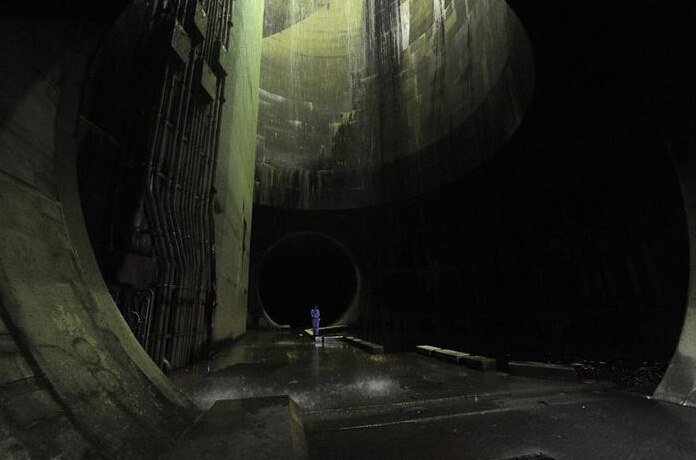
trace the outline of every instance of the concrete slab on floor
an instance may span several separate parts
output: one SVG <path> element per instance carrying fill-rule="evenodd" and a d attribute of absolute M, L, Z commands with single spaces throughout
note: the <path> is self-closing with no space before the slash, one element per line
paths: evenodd
<path fill-rule="evenodd" d="M 347 329 L 347 325 L 332 325 L 334 326 L 319 327 L 319 336 L 326 335 L 336 335 L 341 332 Z M 315 336 L 312 328 L 308 328 L 303 330 L 304 333 L 311 337 Z"/>
<path fill-rule="evenodd" d="M 384 354 L 384 346 L 353 336 L 344 336 L 343 339 L 345 342 L 357 347 L 370 353 L 377 354 Z"/>
<path fill-rule="evenodd" d="M 481 371 L 496 371 L 497 366 L 497 362 L 495 359 L 481 356 L 471 355 L 467 353 L 454 350 L 444 349 L 433 347 L 428 348 L 417 348 L 422 353 L 429 352 L 429 355 L 444 361 L 460 365 L 464 365 L 469 368 Z"/>
<path fill-rule="evenodd" d="M 434 346 L 426 345 L 418 345 L 416 348 L 416 352 L 423 355 L 428 356 L 433 356 L 434 352 L 441 349 L 439 348 Z"/>
<path fill-rule="evenodd" d="M 467 353 L 457 351 L 448 349 L 437 349 L 433 351 L 431 356 L 435 357 L 444 361 L 462 365 L 465 364 L 464 358 L 471 356 Z"/>
<path fill-rule="evenodd" d="M 495 359 L 486 357 L 470 355 L 462 358 L 464 365 L 472 369 L 486 372 L 489 371 L 494 372 L 497 368 L 497 362 Z"/>
<path fill-rule="evenodd" d="M 256 460 L 260 459 L 309 460 L 304 430 L 297 405 L 287 396 L 268 397 L 218 401 L 200 417 L 192 428 L 178 441 L 167 460 Z"/>

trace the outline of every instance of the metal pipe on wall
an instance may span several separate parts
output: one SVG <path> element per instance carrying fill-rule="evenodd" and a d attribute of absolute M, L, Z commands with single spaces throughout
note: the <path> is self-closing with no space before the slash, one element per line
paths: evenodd
<path fill-rule="evenodd" d="M 216 292 L 213 205 L 215 196 L 214 183 L 224 100 L 225 68 L 219 61 L 224 52 L 220 47 L 229 43 L 232 0 L 144 0 L 145 16 L 129 17 L 136 29 L 133 40 L 132 89 L 120 110 L 133 116 L 122 122 L 122 139 L 118 140 L 126 154 L 117 155 L 109 146 L 102 146 L 103 170 L 137 171 L 133 165 L 143 164 L 143 173 L 130 179 L 140 188 L 124 187 L 120 181 L 110 181 L 101 187 L 87 183 L 92 188 L 118 203 L 128 202 L 134 209 L 109 218 L 103 206 L 92 213 L 98 220 L 132 233 L 105 236 L 103 246 L 109 265 L 116 265 L 106 280 L 126 319 L 139 318 L 129 322 L 143 347 L 157 364 L 164 367 L 165 358 L 173 368 L 182 367 L 201 357 L 210 336 L 211 309 L 215 303 Z M 98 75 L 109 84 L 124 85 L 123 81 L 116 82 L 106 65 L 104 75 Z M 95 154 L 83 159 L 89 165 L 95 165 Z M 122 261 L 120 267 L 111 261 Z M 117 222 L 127 218 L 128 223 Z"/>
<path fill-rule="evenodd" d="M 174 82 L 169 63 L 165 68 L 165 73 L 160 100 L 157 110 L 153 137 L 150 142 L 150 153 L 147 165 L 145 196 L 146 212 L 154 230 L 153 234 L 156 254 L 158 260 L 159 272 L 158 290 L 155 305 L 155 328 L 152 334 L 153 339 L 151 343 L 150 355 L 156 363 L 160 364 L 165 314 L 164 313 L 167 308 L 171 275 L 168 261 L 169 257 L 163 236 L 167 232 L 160 218 L 156 196 L 157 176 L 157 165 L 160 161 L 164 133 L 171 104 L 172 86 Z"/>
<path fill-rule="evenodd" d="M 215 301 L 215 273 L 213 208 L 215 175 L 224 96 L 224 76 L 217 77 L 215 92 L 211 99 L 197 94 L 196 87 L 207 83 L 197 80 L 204 77 L 203 66 L 214 65 L 218 57 L 218 46 L 228 41 L 232 1 L 207 0 L 203 4 L 209 20 L 206 29 L 198 41 L 194 40 L 188 61 L 180 69 L 169 62 L 158 109 L 158 115 L 153 122 L 155 132 L 151 141 L 145 196 L 145 208 L 155 239 L 154 250 L 160 268 L 158 288 L 152 305 L 153 315 L 148 351 L 156 362 L 161 363 L 166 357 L 173 368 L 181 367 L 199 358 L 209 337 L 210 310 Z M 195 27 L 189 13 L 195 5 L 191 0 L 181 0 L 176 5 L 174 16 L 187 28 Z"/>

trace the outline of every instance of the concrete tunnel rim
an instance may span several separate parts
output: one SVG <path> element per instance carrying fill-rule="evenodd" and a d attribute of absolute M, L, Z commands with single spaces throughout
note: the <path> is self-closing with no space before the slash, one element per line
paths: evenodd
<path fill-rule="evenodd" d="M 356 280 L 355 287 L 348 306 L 337 319 L 324 327 L 345 326 L 349 326 L 357 322 L 363 310 L 363 303 L 361 299 L 364 292 L 361 265 L 353 251 L 337 238 L 331 235 L 316 231 L 298 231 L 286 234 L 277 239 L 259 254 L 258 263 L 253 267 L 254 275 L 254 284 L 253 288 L 255 298 L 259 306 L 259 312 L 258 317 L 263 319 L 272 329 L 280 329 L 284 326 L 279 324 L 270 316 L 265 307 L 260 293 L 259 284 L 259 275 L 265 260 L 278 246 L 290 239 L 304 237 L 317 237 L 321 239 L 327 240 L 340 249 L 348 258 L 352 264 Z"/>

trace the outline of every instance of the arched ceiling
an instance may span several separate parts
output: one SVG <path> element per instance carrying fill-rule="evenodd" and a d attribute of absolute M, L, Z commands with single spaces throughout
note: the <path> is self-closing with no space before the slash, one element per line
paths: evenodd
<path fill-rule="evenodd" d="M 284 17 L 305 17 L 264 39 L 257 146 L 256 201 L 265 205 L 314 209 L 327 209 L 366 206 L 425 193 L 465 174 L 493 154 L 519 125 L 532 92 L 534 71 L 531 47 L 522 26 L 504 0 L 333 0 L 325 3 L 309 0 L 285 3 L 282 9 Z M 267 0 L 267 17 L 275 17 L 276 2 Z M 317 9 L 308 15 L 310 2 Z"/>

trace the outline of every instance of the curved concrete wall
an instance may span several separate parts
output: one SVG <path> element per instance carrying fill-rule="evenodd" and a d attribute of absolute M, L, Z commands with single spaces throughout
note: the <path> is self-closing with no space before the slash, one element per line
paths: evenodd
<path fill-rule="evenodd" d="M 274 164 L 282 167 L 304 169 L 322 169 L 324 162 L 330 160 L 334 135 L 344 114 L 349 114 L 360 95 L 356 82 L 365 68 L 364 49 L 363 0 L 341 0 L 332 2 L 298 23 L 263 40 L 260 112 L 258 164 Z"/>
<path fill-rule="evenodd" d="M 2 411 L 6 432 L 40 459 L 63 453 L 63 458 L 103 457 L 112 458 L 152 458 L 189 425 L 196 413 L 188 401 L 177 391 L 139 346 L 102 282 L 84 228 L 77 191 L 74 136 L 81 83 L 98 33 L 83 41 L 73 42 L 78 23 L 10 22 L 1 26 L 3 47 L 1 84 L 3 88 L 0 139 L 0 309 L 2 352 Z"/>
<path fill-rule="evenodd" d="M 327 241 L 339 248 L 351 262 L 355 278 L 355 288 L 349 302 L 339 315 L 332 315 L 336 318 L 332 321 L 326 319 L 326 314 L 323 319 L 322 327 L 331 326 L 345 326 L 352 325 L 358 321 L 366 303 L 366 296 L 363 289 L 363 276 L 359 260 L 356 254 L 338 239 L 320 232 L 297 232 L 284 235 L 265 248 L 261 249 L 257 247 L 252 255 L 252 271 L 250 287 L 253 295 L 250 300 L 251 322 L 262 327 L 280 328 L 281 326 L 269 313 L 267 308 L 263 301 L 260 288 L 260 278 L 259 273 L 270 253 L 279 246 L 294 238 L 305 238 L 309 237 Z M 302 260 L 298 260 L 296 264 L 301 264 Z M 320 301 L 322 308 L 324 304 Z"/>
<path fill-rule="evenodd" d="M 342 0 L 322 9 L 288 29 L 264 40 L 255 200 L 264 205 L 313 209 L 329 209 L 365 206 L 426 193 L 463 175 L 489 158 L 519 125 L 533 89 L 533 57 L 523 27 L 504 1 L 438 1 L 428 0 L 384 1 Z"/>
<path fill-rule="evenodd" d="M 328 0 L 265 0 L 264 27 L 263 37 L 266 37 L 284 30 L 311 15 L 332 2 Z"/>
<path fill-rule="evenodd" d="M 685 31 L 690 30 L 693 19 L 696 15 L 696 6 L 669 1 L 664 19 L 671 26 L 661 34 L 661 46 L 670 52 L 662 55 L 665 61 L 661 67 L 669 76 L 663 80 L 660 89 L 667 97 L 652 107 L 663 132 L 665 144 L 671 152 L 677 174 L 679 175 L 687 218 L 689 241 L 689 275 L 685 317 L 680 341 L 666 374 L 655 394 L 656 398 L 675 403 L 696 407 L 696 93 L 692 84 L 696 76 L 696 70 L 691 64 L 696 46 L 696 37 L 693 33 L 685 36 Z"/>
<path fill-rule="evenodd" d="M 0 217 L 0 445 L 0 458 L 154 458 L 197 414 L 139 348 L 103 285 L 86 238 L 75 185 L 74 156 L 75 120 L 82 82 L 101 31 L 108 25 L 49 22 L 5 21 L 0 24 L 0 41 L 4 44 L 0 60 Z M 689 308 L 680 347 L 656 397 L 695 406 L 696 370 L 695 361 L 696 300 L 694 293 L 696 282 L 695 176 L 696 122 L 692 72 L 683 72 L 682 63 L 690 61 L 694 46 L 685 46 L 683 32 L 673 28 L 668 45 L 685 52 L 671 70 L 678 76 L 668 82 L 671 100 L 678 100 L 679 113 L 670 103 L 658 108 L 662 118 L 671 122 L 666 130 L 683 186 L 691 233 L 691 270 Z M 363 228 L 345 225 L 340 228 L 358 235 L 353 250 L 372 238 Z M 673 10 L 678 24 L 690 17 L 682 11 L 682 7 Z M 234 187 L 230 186 L 225 204 L 236 205 Z M 253 81 L 238 90 L 254 93 Z M 237 266 L 223 265 L 231 276 Z M 229 172 L 229 183 L 235 176 Z"/>
<path fill-rule="evenodd" d="M 687 216 L 689 235 L 690 263 L 686 313 L 679 343 L 666 374 L 663 380 L 655 393 L 656 398 L 670 402 L 696 407 L 696 168 L 691 157 L 678 163 Z"/>
<path fill-rule="evenodd" d="M 73 22 L 56 20 L 48 10 L 48 20 L 1 20 L 0 96 L 0 458 L 65 458 L 153 459 L 171 448 L 173 442 L 200 414 L 144 352 L 118 310 L 102 279 L 86 231 L 79 197 L 76 166 L 80 105 L 93 58 L 118 15 L 115 2 L 96 12 L 54 12 L 76 18 Z M 262 31 L 263 4 L 252 1 L 237 4 L 233 42 L 248 44 L 230 51 L 236 69 L 227 92 L 231 103 L 226 104 L 223 118 L 238 120 L 223 130 L 217 184 L 218 286 L 223 297 L 214 319 L 216 340 L 241 335 L 245 330 L 248 230 L 250 217 L 259 62 Z M 130 4 L 139 9 L 148 3 L 136 0 Z"/>

